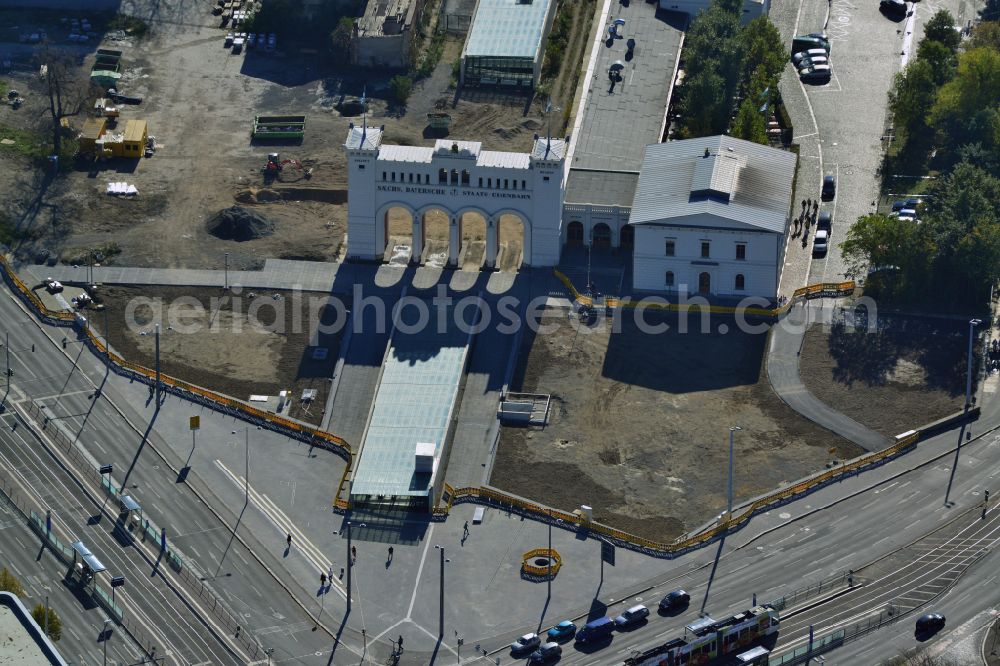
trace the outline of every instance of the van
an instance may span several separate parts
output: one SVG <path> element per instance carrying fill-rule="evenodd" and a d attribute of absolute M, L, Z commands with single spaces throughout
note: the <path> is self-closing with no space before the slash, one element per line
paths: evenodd
<path fill-rule="evenodd" d="M 599 641 L 611 635 L 615 626 L 613 620 L 606 616 L 589 622 L 577 632 L 575 640 L 580 643 L 589 643 Z"/>

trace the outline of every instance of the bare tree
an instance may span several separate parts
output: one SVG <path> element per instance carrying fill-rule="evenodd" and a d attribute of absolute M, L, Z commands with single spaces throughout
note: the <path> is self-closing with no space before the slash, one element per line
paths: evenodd
<path fill-rule="evenodd" d="M 38 57 L 39 66 L 44 68 L 43 84 L 48 95 L 52 138 L 53 154 L 59 155 L 63 136 L 62 119 L 78 115 L 88 109 L 92 101 L 100 91 L 100 87 L 92 83 L 86 72 L 77 64 L 72 56 L 50 48 L 42 51 Z"/>

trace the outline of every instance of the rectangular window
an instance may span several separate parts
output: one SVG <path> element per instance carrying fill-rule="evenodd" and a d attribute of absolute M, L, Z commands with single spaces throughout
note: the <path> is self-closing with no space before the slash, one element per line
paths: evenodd
<path fill-rule="evenodd" d="M 701 241 L 701 258 L 710 258 L 710 241 Z"/>
<path fill-rule="evenodd" d="M 508 184 L 508 179 L 504 179 L 504 184 L 503 189 L 508 189 L 509 185 Z"/>
<path fill-rule="evenodd" d="M 424 179 L 424 184 L 429 184 L 429 174 L 425 174 Z"/>
<path fill-rule="evenodd" d="M 526 189 L 526 180 L 522 180 L 521 183 L 521 189 L 524 190 Z"/>
<path fill-rule="evenodd" d="M 675 240 L 671 239 L 665 240 L 665 256 L 671 257 L 675 256 Z"/>
<path fill-rule="evenodd" d="M 483 181 L 482 177 L 479 177 L 478 180 L 478 187 L 482 188 L 483 186 Z"/>
<path fill-rule="evenodd" d="M 394 182 L 396 181 L 396 172 L 392 172 L 391 175 L 391 181 Z"/>
<path fill-rule="evenodd" d="M 746 243 L 738 243 L 736 246 L 736 260 L 746 260 Z"/>
<path fill-rule="evenodd" d="M 548 182 L 550 180 L 549 176 L 543 176 L 543 181 Z"/>

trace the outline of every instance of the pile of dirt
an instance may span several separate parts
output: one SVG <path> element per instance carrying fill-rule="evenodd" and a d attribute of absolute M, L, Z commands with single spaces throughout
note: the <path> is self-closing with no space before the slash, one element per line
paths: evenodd
<path fill-rule="evenodd" d="M 238 192 L 234 197 L 237 202 L 244 204 L 268 203 L 277 202 L 282 200 L 282 195 L 274 190 L 267 188 L 251 188 Z"/>
<path fill-rule="evenodd" d="M 221 211 L 208 221 L 208 231 L 214 236 L 223 240 L 232 240 L 242 242 L 257 239 L 271 235 L 274 231 L 274 223 L 258 213 L 239 206 L 232 206 Z"/>

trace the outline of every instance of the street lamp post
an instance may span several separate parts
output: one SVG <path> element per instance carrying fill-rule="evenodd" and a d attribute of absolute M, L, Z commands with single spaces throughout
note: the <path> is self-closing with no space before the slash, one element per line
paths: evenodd
<path fill-rule="evenodd" d="M 552 520 L 551 509 L 549 509 L 548 514 L 549 514 L 548 529 L 548 554 L 547 552 L 548 566 L 547 582 L 548 588 L 548 596 L 551 596 L 552 568 Z M 561 524 L 563 519 L 557 519 L 556 522 Z"/>
<path fill-rule="evenodd" d="M 352 523 L 349 519 L 347 522 L 347 584 L 346 588 L 347 596 L 347 611 L 349 614 L 351 607 L 352 568 L 353 564 L 352 550 L 351 533 Z M 366 527 L 366 523 L 359 523 L 359 527 Z"/>
<path fill-rule="evenodd" d="M 741 426 L 733 426 L 729 428 L 729 456 L 728 479 L 728 508 L 727 519 L 731 519 L 731 515 L 733 510 L 734 480 L 734 435 L 736 431 L 742 430 Z"/>
<path fill-rule="evenodd" d="M 443 637 L 444 633 L 444 622 L 445 594 L 444 580 L 445 574 L 445 563 L 451 561 L 445 558 L 445 547 L 435 544 L 435 548 L 440 550 L 440 576 L 439 599 L 439 638 Z"/>
<path fill-rule="evenodd" d="M 972 367 L 972 360 L 974 333 L 974 328 L 983 322 L 979 319 L 971 319 L 969 322 L 969 335 L 967 361 L 967 383 L 966 390 L 965 411 L 969 410 L 971 406 Z"/>
<path fill-rule="evenodd" d="M 105 619 L 102 632 L 104 636 L 103 639 L 103 662 L 104 666 L 108 665 L 107 664 L 107 645 L 110 638 L 110 634 L 108 632 L 108 625 L 113 621 L 110 619 Z"/>

